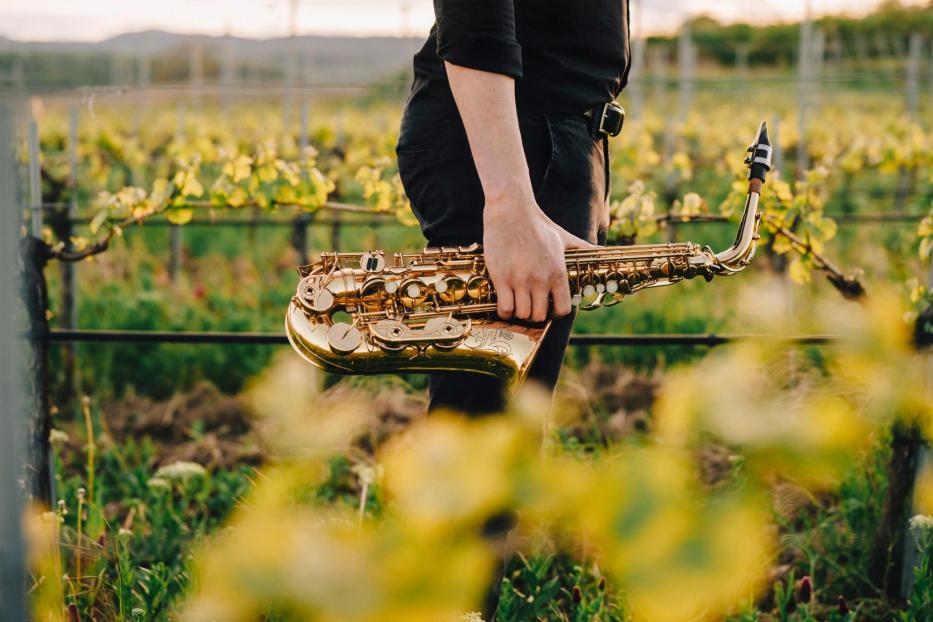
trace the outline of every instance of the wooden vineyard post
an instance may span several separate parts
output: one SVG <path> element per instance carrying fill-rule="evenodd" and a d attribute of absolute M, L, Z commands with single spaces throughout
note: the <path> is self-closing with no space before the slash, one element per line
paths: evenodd
<path fill-rule="evenodd" d="M 907 112 L 915 123 L 920 123 L 919 104 L 919 77 L 923 45 L 923 36 L 918 32 L 914 32 L 910 39 L 906 64 L 906 80 L 905 105 Z M 901 164 L 898 174 L 898 184 L 895 196 L 895 203 L 894 210 L 898 212 L 903 211 L 909 197 L 914 194 L 916 182 L 916 173 Z"/>
<path fill-rule="evenodd" d="M 179 225 L 172 224 L 169 228 L 170 229 L 169 252 L 169 261 L 168 270 L 170 281 L 175 282 L 180 271 L 183 242 L 182 230 Z M 182 143 L 186 138 L 186 124 L 185 109 L 180 101 L 176 108 L 177 119 L 175 140 Z"/>
<path fill-rule="evenodd" d="M 780 143 L 781 119 L 780 115 L 774 114 L 772 118 L 769 130 L 771 137 L 773 153 L 773 170 L 777 177 L 783 177 L 784 167 L 784 153 Z"/>
<path fill-rule="evenodd" d="M 299 261 L 301 265 L 305 265 L 309 263 L 308 242 L 308 227 L 311 218 L 309 214 L 302 212 L 293 221 L 292 233 L 290 243 L 298 255 Z"/>
<path fill-rule="evenodd" d="M 222 51 L 221 70 L 221 107 L 226 121 L 228 119 L 232 109 L 232 90 L 236 75 L 236 54 L 234 42 L 231 34 L 229 28 L 225 34 Z"/>
<path fill-rule="evenodd" d="M 647 41 L 643 31 L 642 4 L 641 0 L 635 0 L 634 5 L 635 25 L 632 43 L 632 54 L 630 74 L 630 84 L 627 89 L 630 93 L 631 109 L 631 119 L 640 119 L 644 109 L 645 91 L 645 83 L 644 74 L 646 47 Z M 629 24 L 630 30 L 633 24 Z"/>
<path fill-rule="evenodd" d="M 742 43 L 736 44 L 735 53 L 735 71 L 734 73 L 737 91 L 741 91 L 745 86 L 749 77 L 749 69 L 750 43 Z"/>
<path fill-rule="evenodd" d="M 78 124 L 78 110 L 73 105 L 69 111 L 69 122 L 68 145 L 70 201 L 66 212 L 61 220 L 63 225 L 58 233 L 59 240 L 70 246 L 70 239 L 73 232 L 73 219 L 77 214 L 78 161 L 77 156 Z M 77 327 L 77 308 L 76 267 L 73 262 L 59 262 L 62 289 L 61 298 L 60 323 L 62 328 L 73 329 Z M 72 343 L 62 344 L 64 379 L 63 397 L 70 401 L 75 395 L 76 386 L 75 377 L 75 348 Z"/>
<path fill-rule="evenodd" d="M 299 146 L 300 151 L 302 155 L 309 145 L 309 105 L 307 101 L 303 101 L 300 108 L 300 123 Z"/>
<path fill-rule="evenodd" d="M 177 281 L 181 266 L 182 261 L 183 241 L 182 227 L 173 223 L 170 227 L 170 244 L 169 275 L 171 282 Z"/>
<path fill-rule="evenodd" d="M 27 475 L 32 493 L 37 500 L 48 505 L 53 501 L 53 486 L 49 437 L 51 426 L 51 410 L 48 362 L 48 342 L 45 338 L 49 331 L 47 282 L 44 271 L 49 259 L 49 247 L 42 238 L 42 226 L 41 211 L 42 205 L 39 164 L 38 128 L 35 121 L 30 121 L 29 128 L 30 183 L 31 235 L 24 236 L 20 242 L 20 258 L 23 266 L 22 285 L 23 302 L 28 320 L 28 330 L 32 347 L 32 359 L 29 366 L 32 415 L 29 428 L 29 448 L 27 458 Z"/>
<path fill-rule="evenodd" d="M 915 121 L 919 121 L 919 78 L 923 47 L 923 38 L 920 32 L 916 32 L 911 35 L 909 46 L 906 69 L 906 108 L 908 112 Z"/>
<path fill-rule="evenodd" d="M 809 168 L 806 140 L 809 110 L 809 90 L 813 82 L 811 57 L 812 21 L 812 12 L 809 0 L 807 0 L 805 19 L 801 22 L 800 39 L 798 53 L 798 119 L 797 166 L 797 179 Z"/>
<path fill-rule="evenodd" d="M 341 236 L 342 220 L 339 212 L 335 212 L 331 230 L 331 247 L 336 252 L 340 252 L 341 246 Z"/>
<path fill-rule="evenodd" d="M 696 69 L 696 48 L 693 44 L 691 30 L 689 24 L 684 24 L 679 35 L 678 48 L 679 83 L 679 98 L 678 121 L 682 123 L 686 121 L 692 107 Z"/>
<path fill-rule="evenodd" d="M 4 398 L 0 403 L 0 509 L 0 606 L 4 619 L 13 622 L 26 622 L 24 548 L 21 528 L 22 516 L 22 491 L 20 485 L 22 470 L 23 427 L 25 420 L 22 413 L 20 355 L 15 322 L 0 322 L 0 394 Z M 16 308 L 15 281 L 16 275 L 17 213 L 18 209 L 13 150 L 13 103 L 0 98 L 0 266 L 4 266 L 0 281 L 0 317 L 10 318 L 15 316 Z"/>

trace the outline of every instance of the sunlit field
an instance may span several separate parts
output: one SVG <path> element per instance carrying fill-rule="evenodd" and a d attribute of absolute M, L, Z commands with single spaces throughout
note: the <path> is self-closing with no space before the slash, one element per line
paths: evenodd
<path fill-rule="evenodd" d="M 667 343 L 571 347 L 555 401 L 527 385 L 502 415 L 469 420 L 452 414 L 426 417 L 423 375 L 344 377 L 318 372 L 283 344 L 50 342 L 47 380 L 54 504 L 28 512 L 29 599 L 37 620 L 416 622 L 478 621 L 482 597 L 508 550 L 498 622 L 925 621 L 933 616 L 933 471 L 924 448 L 933 435 L 933 412 L 928 355 L 933 243 L 933 105 L 926 93 L 912 109 L 901 81 L 844 80 L 808 83 L 804 119 L 795 74 L 780 66 L 742 82 L 719 68 L 706 68 L 688 98 L 671 82 L 644 80 L 623 95 L 629 116 L 623 135 L 611 141 L 611 245 L 690 241 L 722 251 L 734 240 L 747 188 L 746 148 L 764 120 L 775 145 L 774 168 L 762 194 L 761 238 L 752 265 L 734 278 L 689 281 L 632 295 L 616 306 L 579 313 L 576 335 L 723 336 L 725 344 Z M 425 246 L 399 180 L 394 149 L 407 83 L 388 83 L 352 92 L 310 89 L 231 99 L 195 92 L 153 96 L 131 90 L 29 98 L 41 152 L 42 222 L 23 210 L 24 234 L 34 225 L 44 241 L 49 312 L 37 321 L 52 329 L 280 334 L 297 279 L 295 268 L 323 251 L 414 250 Z M 24 139 L 17 155 L 28 169 L 31 150 Z"/>

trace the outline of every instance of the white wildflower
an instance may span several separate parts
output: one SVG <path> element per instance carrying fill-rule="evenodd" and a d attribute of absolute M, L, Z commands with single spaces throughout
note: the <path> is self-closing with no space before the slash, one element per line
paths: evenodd
<path fill-rule="evenodd" d="M 371 465 L 363 463 L 358 463 L 352 467 L 352 471 L 356 474 L 362 484 L 370 486 L 383 478 L 384 472 L 382 464 L 375 465 Z"/>
<path fill-rule="evenodd" d="M 67 433 L 61 430 L 55 429 L 53 428 L 49 434 L 49 441 L 51 445 L 63 445 L 67 443 L 70 439 Z"/>
<path fill-rule="evenodd" d="M 150 489 L 157 490 L 170 490 L 171 486 L 170 482 L 166 479 L 162 477 L 152 477 L 147 481 L 147 485 Z"/>
<path fill-rule="evenodd" d="M 933 516 L 918 514 L 909 519 L 910 529 L 920 531 L 928 531 L 933 530 Z"/>
<path fill-rule="evenodd" d="M 193 462 L 179 461 L 174 463 L 160 467 L 156 473 L 156 477 L 159 478 L 182 480 L 195 477 L 202 477 L 206 475 L 208 471 L 201 465 Z"/>
<path fill-rule="evenodd" d="M 464 614 L 460 617 L 459 622 L 484 622 L 481 614 L 477 612 L 469 612 L 471 613 Z"/>

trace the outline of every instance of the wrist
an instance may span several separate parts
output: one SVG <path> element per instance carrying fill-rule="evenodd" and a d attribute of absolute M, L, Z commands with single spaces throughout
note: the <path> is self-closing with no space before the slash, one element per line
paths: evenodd
<path fill-rule="evenodd" d="M 508 187 L 496 188 L 484 191 L 485 197 L 485 203 L 484 218 L 498 218 L 503 216 L 528 215 L 538 211 L 538 207 L 529 183 L 526 187 L 519 185 L 513 185 Z"/>

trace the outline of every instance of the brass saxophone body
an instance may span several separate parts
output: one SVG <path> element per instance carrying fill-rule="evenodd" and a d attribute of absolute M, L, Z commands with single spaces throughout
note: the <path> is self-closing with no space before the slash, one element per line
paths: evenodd
<path fill-rule="evenodd" d="M 551 323 L 532 325 L 504 322 L 496 316 L 496 293 L 487 273 L 481 248 L 477 245 L 466 247 L 435 248 L 416 253 L 397 253 L 390 258 L 382 251 L 359 253 L 322 253 L 320 262 L 299 268 L 300 280 L 286 315 L 286 331 L 293 348 L 307 361 L 330 372 L 360 374 L 454 370 L 484 373 L 515 381 L 524 378 Z M 573 304 L 582 311 L 617 305 L 624 297 L 644 289 L 668 286 L 686 279 L 734 275 L 745 268 L 754 256 L 760 221 L 757 202 L 770 164 L 771 151 L 765 124 L 761 125 L 757 142 L 749 148 L 750 185 L 735 244 L 720 254 L 692 242 L 639 245 L 567 251 L 565 256 Z"/>

